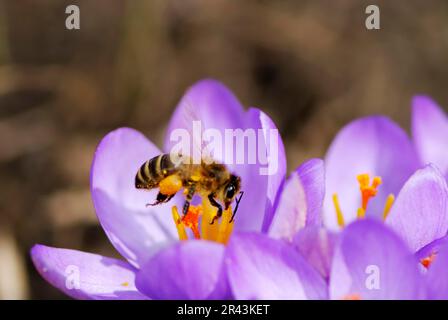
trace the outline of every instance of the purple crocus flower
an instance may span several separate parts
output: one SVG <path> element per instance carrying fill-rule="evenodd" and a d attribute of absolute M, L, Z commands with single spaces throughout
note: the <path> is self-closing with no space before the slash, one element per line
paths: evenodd
<path fill-rule="evenodd" d="M 172 205 L 183 205 L 184 198 L 180 193 L 167 204 L 147 208 L 146 203 L 154 201 L 157 191 L 147 192 L 134 188 L 134 177 L 141 164 L 162 152 L 140 132 L 127 128 L 120 128 L 106 135 L 97 148 L 91 170 L 91 190 L 93 202 L 98 218 L 110 241 L 125 260 L 119 260 L 74 250 L 53 248 L 36 244 L 31 251 L 32 260 L 40 274 L 54 286 L 74 298 L 91 299 L 206 299 L 232 298 L 235 283 L 228 280 L 224 262 L 226 248 L 224 244 L 231 235 L 233 227 L 236 233 L 249 232 L 260 234 L 268 229 L 276 207 L 278 190 L 283 182 L 286 166 L 282 140 L 277 136 L 278 152 L 274 152 L 268 138 L 269 129 L 276 129 L 272 121 L 261 111 L 255 108 L 245 111 L 233 94 L 221 84 L 212 80 L 202 80 L 189 89 L 178 105 L 169 124 L 163 152 L 169 152 L 174 145 L 170 138 L 174 130 L 183 128 L 189 133 L 193 132 L 194 121 L 199 121 L 202 131 L 212 129 L 222 134 L 228 129 L 255 129 L 262 133 L 257 141 L 258 149 L 263 148 L 269 163 L 239 164 L 228 163 L 219 157 L 215 159 L 228 165 L 228 169 L 241 177 L 244 195 L 234 224 L 228 224 L 229 212 L 225 212 L 220 224 L 201 223 L 198 230 L 201 240 L 194 239 L 180 220 L 172 215 Z M 225 153 L 242 154 L 246 152 L 236 145 L 235 149 L 225 149 Z M 273 170 L 275 174 L 261 175 L 259 170 L 264 166 Z M 202 210 L 210 216 L 212 208 L 204 202 Z M 237 234 L 230 237 L 238 250 Z"/>
<path fill-rule="evenodd" d="M 226 252 L 226 261 L 233 267 L 229 269 L 229 280 L 236 289 L 236 298 L 243 299 L 360 299 L 366 300 L 375 299 L 420 299 L 429 297 L 428 291 L 432 291 L 432 296 L 446 296 L 447 286 L 428 286 L 425 277 L 419 272 L 418 261 L 401 238 L 383 223 L 368 218 L 351 223 L 339 235 L 330 269 L 330 277 L 327 283 L 316 270 L 308 265 L 305 259 L 289 241 L 274 239 L 262 234 L 245 234 L 232 238 Z M 442 271 L 440 266 L 434 264 L 434 269 L 430 269 L 434 277 L 439 276 Z M 446 266 L 448 258 L 444 256 L 441 265 Z"/>
<path fill-rule="evenodd" d="M 418 96 L 413 99 L 412 118 L 413 141 L 411 141 L 403 130 L 388 118 L 382 117 L 368 117 L 353 121 L 341 130 L 332 143 L 325 158 L 325 184 L 326 196 L 324 202 L 324 221 L 326 226 L 336 231 L 341 223 L 347 223 L 356 219 L 360 208 L 364 209 L 363 215 L 372 216 L 382 218 L 387 215 L 394 198 L 400 191 L 407 179 L 419 168 L 431 162 L 445 177 L 448 163 L 448 150 L 446 142 L 448 138 L 448 118 L 436 104 L 428 97 Z M 372 183 L 365 181 L 364 192 L 361 179 L 361 174 L 368 174 L 367 178 L 373 178 Z M 339 207 L 345 221 L 339 221 L 335 207 Z M 378 178 L 376 187 L 374 176 Z"/>
<path fill-rule="evenodd" d="M 291 240 L 312 265 L 328 280 L 330 266 L 338 231 L 345 225 L 365 216 L 382 220 L 400 235 L 409 247 L 415 252 L 422 250 L 418 255 L 424 264 L 437 252 L 439 239 L 445 236 L 448 230 L 448 190 L 444 175 L 444 164 L 448 158 L 446 146 L 448 125 L 447 117 L 429 98 L 420 96 L 413 99 L 413 143 L 399 126 L 386 117 L 377 116 L 358 119 L 350 123 L 341 130 L 332 143 L 324 160 L 316 159 L 309 160 L 296 169 L 287 180 L 279 199 L 279 204 L 269 231 L 270 236 Z M 436 123 L 435 128 L 431 128 L 432 122 Z"/>
<path fill-rule="evenodd" d="M 369 216 L 381 219 L 401 236 L 411 250 L 415 252 L 445 236 L 448 230 L 448 189 L 445 177 L 448 158 L 447 148 L 442 147 L 444 141 L 448 141 L 448 119 L 430 98 L 420 96 L 413 99 L 412 119 L 414 144 L 399 126 L 385 117 L 368 117 L 354 121 L 341 130 L 331 145 L 325 159 L 325 190 L 326 194 L 323 206 L 324 224 L 332 230 L 338 230 L 342 225 L 364 216 Z M 362 176 L 366 178 L 375 177 L 372 181 L 362 181 Z M 379 185 L 374 185 L 377 178 Z M 443 151 L 435 152 L 435 148 Z"/>

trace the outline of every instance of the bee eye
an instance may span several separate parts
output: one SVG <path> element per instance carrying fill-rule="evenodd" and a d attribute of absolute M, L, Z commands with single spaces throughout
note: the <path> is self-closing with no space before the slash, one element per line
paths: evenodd
<path fill-rule="evenodd" d="M 234 197 L 235 193 L 235 186 L 232 184 L 228 186 L 226 190 L 226 198 L 230 199 Z"/>

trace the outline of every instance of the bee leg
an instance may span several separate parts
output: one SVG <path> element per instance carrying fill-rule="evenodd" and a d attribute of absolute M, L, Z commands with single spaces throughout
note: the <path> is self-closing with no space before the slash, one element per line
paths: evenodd
<path fill-rule="evenodd" d="M 184 216 L 187 214 L 190 206 L 190 203 L 193 198 L 194 194 L 196 190 L 196 184 L 191 184 L 188 189 L 188 192 L 186 196 L 186 200 L 183 207 L 183 211 L 182 211 Z"/>
<path fill-rule="evenodd" d="M 150 206 L 154 206 L 162 203 L 166 203 L 172 199 L 174 195 L 166 195 L 159 192 L 157 195 L 156 200 L 156 202 L 152 203 L 146 204 L 146 207 Z"/>
<path fill-rule="evenodd" d="M 222 207 L 214 198 L 215 195 L 212 193 L 213 194 L 209 194 L 208 197 L 209 200 L 211 205 L 217 208 L 218 208 L 218 210 L 216 216 L 215 215 L 210 223 L 211 224 L 213 224 L 215 220 L 219 219 L 222 215 L 223 209 L 222 211 Z"/>
<path fill-rule="evenodd" d="M 183 207 L 183 216 L 185 216 L 188 212 L 190 205 L 190 201 L 186 200 Z"/>

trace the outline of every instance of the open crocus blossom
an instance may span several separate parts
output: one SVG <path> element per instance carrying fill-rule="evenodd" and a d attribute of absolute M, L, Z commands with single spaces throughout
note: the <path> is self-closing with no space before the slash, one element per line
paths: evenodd
<path fill-rule="evenodd" d="M 335 230 L 359 217 L 370 216 L 381 218 L 386 217 L 389 213 L 396 197 L 407 180 L 417 169 L 429 164 L 435 166 L 446 178 L 448 167 L 448 119 L 446 115 L 430 98 L 423 96 L 418 96 L 413 99 L 412 106 L 412 141 L 400 127 L 386 117 L 367 117 L 353 121 L 342 129 L 332 143 L 325 158 L 325 197 L 323 211 L 325 225 L 329 228 Z"/>
<path fill-rule="evenodd" d="M 223 217 L 212 225 L 208 222 L 217 213 L 207 200 L 192 206 L 184 218 L 180 217 L 177 208 L 182 206 L 185 198 L 180 191 L 169 203 L 150 207 L 145 205 L 155 200 L 157 191 L 136 190 L 134 183 L 136 173 L 144 162 L 163 153 L 141 133 L 129 128 L 120 128 L 106 135 L 97 148 L 91 170 L 91 190 L 93 202 L 98 218 L 111 243 L 126 260 L 118 260 L 78 251 L 35 245 L 31 251 L 32 260 L 40 274 L 50 283 L 72 297 L 87 299 L 210 299 L 231 298 L 233 289 L 229 284 L 225 270 L 224 258 L 227 241 L 235 236 L 231 233 L 248 232 L 263 233 L 269 228 L 276 207 L 278 190 L 283 182 L 286 168 L 283 145 L 277 133 L 276 141 L 269 140 L 269 132 L 276 129 L 272 121 L 262 112 L 254 107 L 245 111 L 233 94 L 220 83 L 212 80 L 202 80 L 189 89 L 176 108 L 168 128 L 164 152 L 169 153 L 175 145 L 172 139 L 172 133 L 181 130 L 193 136 L 198 124 L 200 135 L 208 129 L 223 136 L 226 130 L 256 130 L 258 134 L 257 147 L 269 161 L 265 163 L 229 163 L 214 153 L 215 160 L 226 164 L 229 170 L 240 177 L 244 193 L 234 222 L 230 222 L 232 207 L 224 211 Z M 223 154 L 245 155 L 244 144 L 231 147 L 225 146 Z M 260 170 L 271 170 L 273 174 L 260 174 Z M 277 146 L 274 152 L 273 143 Z"/>
<path fill-rule="evenodd" d="M 340 131 L 332 143 L 324 160 L 316 159 L 308 160 L 294 171 L 285 183 L 274 218 L 269 230 L 270 236 L 292 241 L 308 261 L 328 280 L 331 261 L 339 231 L 352 222 L 365 217 L 369 217 L 382 220 L 396 232 L 417 255 L 424 266 L 428 266 L 437 253 L 439 245 L 448 232 L 448 191 L 443 164 L 448 158 L 445 134 L 447 119 L 441 110 L 427 97 L 416 97 L 413 101 L 413 143 L 399 126 L 386 117 L 377 116 L 362 118 L 351 122 Z M 429 119 L 437 123 L 437 130 L 430 129 Z"/>
<path fill-rule="evenodd" d="M 413 128 L 414 144 L 400 127 L 385 117 L 368 117 L 353 121 L 341 130 L 331 145 L 325 159 L 325 198 L 323 206 L 324 225 L 332 230 L 339 230 L 350 222 L 367 216 L 382 220 L 400 235 L 410 249 L 416 252 L 426 247 L 446 236 L 448 229 L 448 190 L 444 170 L 448 156 L 446 147 L 448 124 L 446 116 L 428 97 L 416 97 L 413 101 Z M 421 258 L 424 265 L 429 263 L 435 252 L 429 252 L 427 256 Z M 431 127 L 433 122 L 438 124 L 436 132 Z M 444 151 L 435 152 L 437 148 Z"/>

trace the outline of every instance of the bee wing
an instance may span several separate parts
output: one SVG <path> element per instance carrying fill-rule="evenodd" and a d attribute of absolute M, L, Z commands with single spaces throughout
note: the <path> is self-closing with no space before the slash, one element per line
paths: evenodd
<path fill-rule="evenodd" d="M 192 154 L 188 155 L 194 159 L 201 159 L 201 161 L 206 161 L 207 163 L 211 163 L 215 161 L 211 156 L 211 151 L 208 145 L 204 142 L 203 138 L 204 124 L 201 119 L 198 109 L 194 105 L 188 97 L 185 97 L 184 103 L 186 105 L 183 119 L 185 128 L 189 131 L 192 136 L 191 143 L 192 141 L 191 150 Z"/>

